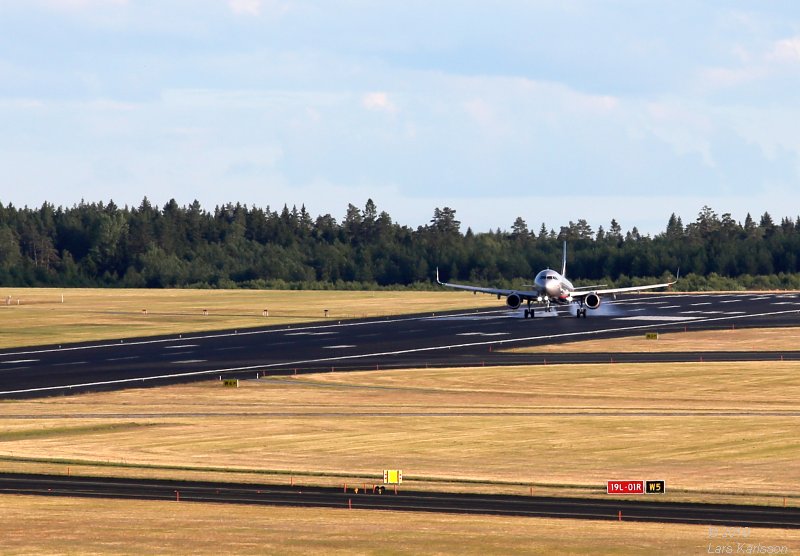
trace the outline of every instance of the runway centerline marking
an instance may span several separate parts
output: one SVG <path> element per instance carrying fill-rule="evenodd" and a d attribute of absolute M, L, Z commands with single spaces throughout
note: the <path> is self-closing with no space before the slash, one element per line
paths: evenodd
<path fill-rule="evenodd" d="M 164 349 L 182 349 L 186 348 L 199 347 L 199 345 L 197 344 L 180 344 L 182 345 L 164 346 Z"/>
<path fill-rule="evenodd" d="M 188 336 L 182 340 L 203 340 L 255 335 L 285 334 L 289 331 L 310 331 L 328 328 L 341 328 L 360 327 L 375 324 L 390 324 L 404 322 L 414 322 L 442 317 L 413 315 L 394 318 L 387 318 L 383 320 L 351 321 L 339 322 L 335 324 L 289 325 L 279 328 L 260 329 L 239 331 L 226 331 Z M 30 349 L 22 351 L 13 351 L 0 353 L 0 357 L 27 355 L 96 349 L 106 349 L 124 346 L 133 346 L 172 343 L 180 340 L 179 338 L 171 337 L 158 339 L 131 339 L 127 343 L 122 340 L 118 342 L 53 348 Z M 488 315 L 507 312 L 506 308 L 481 312 L 482 315 Z M 463 313 L 455 313 L 447 316 L 454 317 L 476 315 L 476 310 Z M 328 334 L 336 334 L 340 331 L 332 331 Z M 276 342 L 270 345 L 278 345 Z"/>
<path fill-rule="evenodd" d="M 493 345 L 501 345 L 538 340 L 548 340 L 586 336 L 590 337 L 606 333 L 625 333 L 664 326 L 663 321 L 652 324 L 643 324 L 613 327 L 597 330 L 584 330 L 554 334 L 542 334 L 531 336 L 421 347 L 391 351 L 344 355 L 311 359 L 235 367 L 221 368 L 120 379 L 15 390 L 0 391 L 0 395 L 53 391 L 60 391 L 76 388 L 129 384 L 140 384 L 146 381 L 186 378 L 228 373 L 275 368 L 285 368 L 291 366 L 363 359 L 371 357 L 379 357 Z M 769 311 L 744 315 L 729 315 L 718 317 L 669 317 L 676 322 L 702 322 L 709 323 L 750 317 L 755 318 L 795 314 L 799 312 L 796 308 L 777 311 Z M 321 327 L 363 326 L 369 324 L 392 322 L 407 322 L 438 319 L 445 320 L 453 315 L 438 317 L 422 317 L 417 316 L 379 321 L 362 321 L 325 325 Z M 105 348 L 123 345 L 121 340 L 119 344 L 99 344 L 92 346 L 76 346 L 65 348 L 51 348 L 34 351 L 0 354 L 6 356 L 17 354 L 57 352 L 81 349 Z M 238 333 L 211 334 L 193 337 L 193 339 L 226 338 L 238 335 L 263 334 L 287 331 L 284 329 L 269 329 Z M 155 340 L 130 341 L 125 346 L 174 342 L 175 338 Z M 203 362 L 207 360 L 192 360 L 188 362 Z M 508 313 L 505 309 L 496 313 Z M 461 313 L 465 316 L 475 313 Z M 311 330 L 321 328 L 315 325 Z M 624 320 L 617 317 L 614 321 Z M 16 368 L 3 370 L 20 370 Z"/>
<path fill-rule="evenodd" d="M 351 345 L 343 344 L 343 345 L 323 346 L 323 349 L 344 349 L 358 347 L 355 345 Z"/>
<path fill-rule="evenodd" d="M 37 362 L 40 360 L 38 359 L 21 359 L 17 360 L 3 361 L 0 364 L 10 365 L 11 364 L 17 364 L 24 363 Z"/>
<path fill-rule="evenodd" d="M 273 368 L 283 368 L 299 365 L 363 359 L 373 357 L 398 355 L 493 345 L 500 345 L 539 340 L 546 340 L 571 337 L 592 336 L 602 333 L 617 333 L 651 329 L 664 325 L 662 318 L 658 323 L 616 327 L 599 330 L 587 330 L 555 334 L 545 334 L 533 336 L 443 345 L 373 353 L 346 355 L 258 365 L 214 369 L 103 381 L 5 391 L 0 391 L 0 395 L 27 393 L 124 384 L 157 380 L 176 379 Z M 798 309 L 792 309 L 744 315 L 737 315 L 707 318 L 700 317 L 680 319 L 676 322 L 684 321 L 717 322 L 751 317 L 755 318 L 798 313 Z"/>

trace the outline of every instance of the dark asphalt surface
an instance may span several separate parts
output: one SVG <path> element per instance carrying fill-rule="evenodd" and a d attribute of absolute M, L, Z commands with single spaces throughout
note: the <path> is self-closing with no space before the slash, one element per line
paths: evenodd
<path fill-rule="evenodd" d="M 800 509 L 795 508 L 639 501 L 627 500 L 617 497 L 610 499 L 467 494 L 410 491 L 400 486 L 397 494 L 389 487 L 384 494 L 374 493 L 370 484 L 366 492 L 360 487 L 358 493 L 342 488 L 309 487 L 232 483 L 194 482 L 136 479 L 73 477 L 48 475 L 0 474 L 0 493 L 13 494 L 158 500 L 171 500 L 177 503 L 204 502 L 280 506 L 342 508 L 401 511 L 415 511 L 602 520 L 619 520 L 628 521 L 640 521 L 747 527 L 800 528 Z"/>
<path fill-rule="evenodd" d="M 622 354 L 553 354 L 541 355 L 497 353 L 497 349 L 630 335 L 658 331 L 800 326 L 800 296 L 793 294 L 677 295 L 629 296 L 604 305 L 585 319 L 576 319 L 563 309 L 550 314 L 539 313 L 533 320 L 503 309 L 452 314 L 411 316 L 360 321 L 322 322 L 316 324 L 108 342 L 0 351 L 0 398 L 34 397 L 202 380 L 211 377 L 248 378 L 334 370 L 338 371 L 436 366 L 458 366 L 602 362 L 777 360 L 800 360 L 800 351 L 745 353 L 714 352 Z M 0 474 L 0 492 L 33 494 L 174 500 L 179 490 L 181 500 L 300 506 L 345 507 L 352 502 L 352 508 L 607 519 L 618 519 L 620 510 L 626 520 L 762 527 L 800 528 L 800 510 L 795 508 L 643 502 L 620 499 L 553 498 L 408 492 L 403 488 L 399 494 L 353 494 L 330 489 L 237 484 L 77 478 Z"/>
<path fill-rule="evenodd" d="M 542 355 L 497 353 L 496 349 L 675 330 L 724 329 L 759 326 L 800 326 L 800 297 L 796 294 L 776 294 L 676 295 L 638 295 L 605 302 L 598 311 L 591 311 L 586 319 L 573 318 L 564 307 L 557 313 L 538 313 L 534 319 L 522 319 L 520 313 L 502 309 L 455 314 L 411 316 L 358 321 L 324 322 L 313 324 L 144 339 L 0 351 L 0 398 L 49 395 L 191 381 L 220 376 L 238 378 L 311 372 L 420 367 L 607 362 L 770 360 L 800 360 L 800 351 L 745 353 L 546 354 Z"/>

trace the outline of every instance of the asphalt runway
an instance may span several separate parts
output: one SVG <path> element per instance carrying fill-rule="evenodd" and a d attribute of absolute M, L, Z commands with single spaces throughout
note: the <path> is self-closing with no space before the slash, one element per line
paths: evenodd
<path fill-rule="evenodd" d="M 505 309 L 336 322 L 163 337 L 0 351 L 0 398 L 60 395 L 67 393 L 159 385 L 221 377 L 254 378 L 265 375 L 287 375 L 321 371 L 574 362 L 732 360 L 800 360 L 800 351 L 745 353 L 714 352 L 622 354 L 500 354 L 497 349 L 639 334 L 660 331 L 800 326 L 800 296 L 793 294 L 758 294 L 690 295 L 632 295 L 605 304 L 582 320 L 563 308 L 528 319 Z M 406 492 L 398 494 L 346 493 L 331 489 L 225 484 L 0 474 L 0 492 L 51 495 L 159 499 L 258 504 L 361 508 L 605 519 L 635 520 L 763 527 L 800 527 L 799 509 L 725 505 L 685 504 L 608 499 L 555 498 Z"/>
<path fill-rule="evenodd" d="M 342 508 L 401 511 L 418 511 L 517 516 L 696 524 L 738 527 L 800 528 L 800 509 L 796 508 L 625 500 L 621 498 L 566 498 L 409 491 L 401 486 L 396 494 L 389 488 L 382 494 L 377 494 L 372 485 L 358 485 L 359 493 L 353 491 L 354 484 L 346 491 L 342 488 L 266 485 L 238 483 L 193 482 L 137 479 L 73 477 L 48 475 L 0 474 L 0 493 L 51 496 L 90 497 L 173 501 L 177 503 L 204 502 L 280 506 Z"/>
<path fill-rule="evenodd" d="M 741 353 L 714 352 L 619 354 L 520 354 L 498 353 L 497 349 L 639 334 L 658 331 L 800 326 L 800 296 L 796 294 L 692 294 L 632 295 L 607 302 L 584 318 L 575 318 L 566 307 L 547 313 L 538 310 L 534 319 L 522 319 L 522 312 L 503 309 L 350 321 L 326 321 L 310 324 L 174 336 L 0 351 L 0 398 L 60 395 L 67 393 L 150 386 L 215 378 L 254 378 L 258 376 L 372 369 L 559 363 L 676 361 L 773 360 L 800 360 L 800 351 Z"/>

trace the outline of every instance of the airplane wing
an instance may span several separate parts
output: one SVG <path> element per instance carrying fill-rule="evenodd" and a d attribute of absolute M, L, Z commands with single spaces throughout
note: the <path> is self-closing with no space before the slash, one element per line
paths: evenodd
<path fill-rule="evenodd" d="M 677 282 L 677 277 L 676 280 L 668 283 L 646 285 L 642 286 L 636 286 L 616 288 L 599 289 L 582 291 L 575 291 L 571 292 L 571 297 L 574 299 L 579 299 L 587 296 L 593 293 L 599 295 L 604 295 L 629 292 L 634 292 L 669 287 Z"/>
<path fill-rule="evenodd" d="M 495 295 L 499 297 L 515 294 L 519 295 L 521 299 L 526 300 L 530 299 L 535 300 L 539 295 L 538 291 L 525 291 L 472 286 L 452 283 L 442 282 L 439 278 L 438 267 L 436 273 L 436 280 L 438 284 L 446 287 L 480 293 Z"/>

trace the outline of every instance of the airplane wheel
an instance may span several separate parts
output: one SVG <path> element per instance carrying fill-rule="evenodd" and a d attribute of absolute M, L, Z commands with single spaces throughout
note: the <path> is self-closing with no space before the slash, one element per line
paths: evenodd
<path fill-rule="evenodd" d="M 530 311 L 527 309 L 525 309 L 524 312 L 524 318 L 527 319 L 528 319 L 530 315 Z"/>

